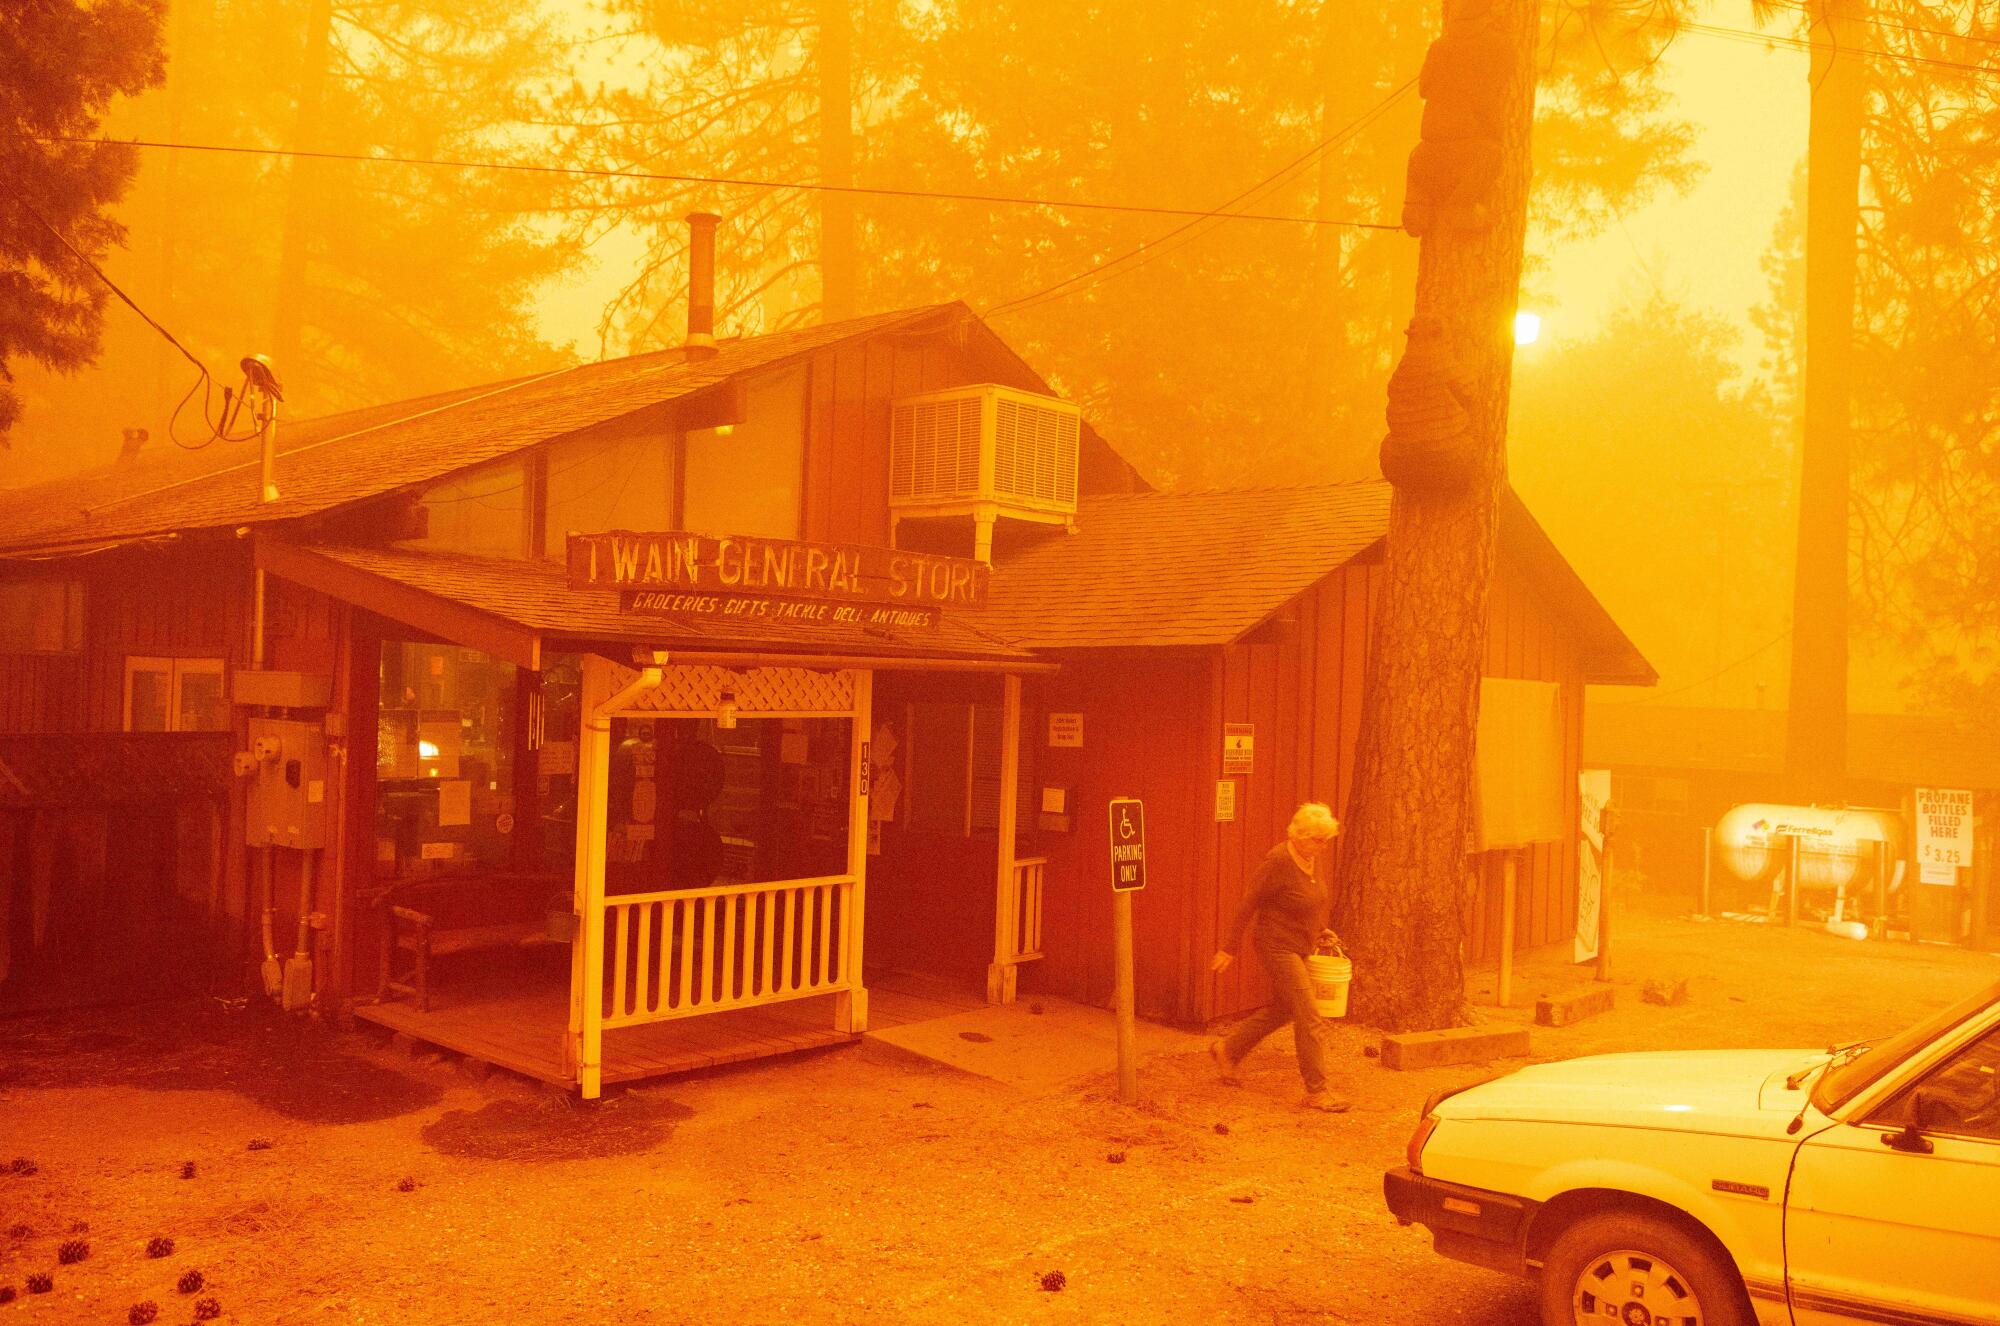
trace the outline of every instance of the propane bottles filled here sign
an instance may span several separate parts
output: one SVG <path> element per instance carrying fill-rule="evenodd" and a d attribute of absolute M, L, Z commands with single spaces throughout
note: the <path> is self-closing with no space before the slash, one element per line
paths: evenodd
<path fill-rule="evenodd" d="M 626 612 L 828 622 L 892 628 L 935 627 L 943 610 L 975 607 L 985 601 L 990 571 L 983 563 L 968 559 L 869 546 L 824 544 L 753 536 L 713 536 L 682 532 L 644 533 L 617 531 L 595 534 L 570 534 L 565 548 L 571 589 L 615 589 Z"/>

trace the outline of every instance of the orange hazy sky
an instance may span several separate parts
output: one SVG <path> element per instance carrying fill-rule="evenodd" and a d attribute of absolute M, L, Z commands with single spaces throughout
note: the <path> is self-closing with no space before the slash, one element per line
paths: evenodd
<path fill-rule="evenodd" d="M 1761 263 L 1789 193 L 1792 171 L 1805 150 L 1808 106 L 1807 55 L 1800 50 L 1690 31 L 1679 35 L 1663 57 L 1666 88 L 1696 133 L 1693 154 L 1707 172 L 1688 193 L 1655 200 L 1591 240 L 1558 250 L 1541 282 L 1552 298 L 1543 315 L 1545 338 L 1589 336 L 1610 310 L 1659 286 L 1669 295 L 1727 316 L 1742 329 L 1741 362 L 1754 372 L 1763 347 L 1746 314 L 1767 295 Z M 1748 4 L 1738 0 L 1702 16 L 1708 24 L 1751 30 Z"/>

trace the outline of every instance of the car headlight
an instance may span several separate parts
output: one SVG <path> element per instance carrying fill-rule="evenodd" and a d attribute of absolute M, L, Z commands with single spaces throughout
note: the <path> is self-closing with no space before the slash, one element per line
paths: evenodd
<path fill-rule="evenodd" d="M 1407 1145 L 1406 1156 L 1408 1167 L 1413 1173 L 1422 1174 L 1421 1157 L 1424 1148 L 1439 1122 L 1436 1117 L 1427 1112 L 1420 1120 Z"/>

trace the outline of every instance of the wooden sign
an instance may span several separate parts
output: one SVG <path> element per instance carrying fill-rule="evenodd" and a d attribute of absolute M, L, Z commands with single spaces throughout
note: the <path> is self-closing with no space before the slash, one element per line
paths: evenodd
<path fill-rule="evenodd" d="M 937 607 L 911 607 L 865 603 L 842 603 L 733 594 L 627 589 L 620 592 L 620 610 L 630 613 L 653 613 L 675 616 L 719 617 L 747 621 L 825 622 L 895 629 L 927 629 L 937 627 L 942 615 Z"/>
<path fill-rule="evenodd" d="M 683 532 L 645 533 L 614 531 L 598 534 L 571 534 L 566 547 L 570 587 L 677 595 L 791 599 L 834 604 L 877 604 L 911 609 L 977 606 L 985 601 L 990 569 L 974 560 L 877 547 L 811 543 L 754 536 L 710 536 Z M 666 611 L 649 602 L 628 604 L 633 611 Z M 671 611 L 701 611 L 694 606 Z"/>

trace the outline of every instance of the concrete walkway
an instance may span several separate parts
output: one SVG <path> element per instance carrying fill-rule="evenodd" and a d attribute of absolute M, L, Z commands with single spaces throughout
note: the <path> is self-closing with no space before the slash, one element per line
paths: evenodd
<path fill-rule="evenodd" d="M 867 1039 L 928 1060 L 1030 1092 L 1053 1092 L 1090 1076 L 1116 1072 L 1116 1020 L 1110 1011 L 1037 995 L 1010 1005 L 988 1005 L 950 1015 L 869 1032 Z M 1202 1052 L 1207 1037 L 1142 1020 L 1136 1025 L 1140 1065 L 1150 1058 Z"/>

